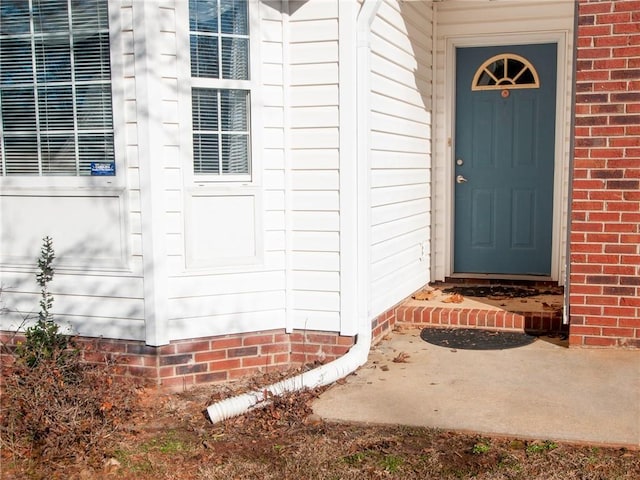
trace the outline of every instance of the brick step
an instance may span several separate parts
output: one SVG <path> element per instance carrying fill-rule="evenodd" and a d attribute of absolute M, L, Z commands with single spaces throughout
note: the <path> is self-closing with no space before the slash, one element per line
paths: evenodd
<path fill-rule="evenodd" d="M 485 310 L 473 308 L 448 308 L 427 306 L 401 305 L 396 308 L 396 323 L 405 326 L 414 328 L 431 326 L 451 328 L 449 327 L 483 328 L 497 330 L 526 332 L 537 335 L 562 333 L 568 331 L 568 326 L 562 324 L 562 311 L 536 312 L 523 312 L 500 310 Z"/>

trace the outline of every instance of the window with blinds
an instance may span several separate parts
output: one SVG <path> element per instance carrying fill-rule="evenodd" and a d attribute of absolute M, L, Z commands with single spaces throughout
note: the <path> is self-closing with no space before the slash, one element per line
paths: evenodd
<path fill-rule="evenodd" d="M 250 114 L 249 29 L 248 1 L 244 0 L 189 0 L 190 42 L 190 52 L 192 87 L 193 150 L 194 155 L 193 168 L 195 175 L 239 176 L 246 177 L 250 172 Z"/>
<path fill-rule="evenodd" d="M 100 165 L 102 171 L 113 171 L 114 156 L 107 0 L 0 0 L 0 148 L 1 158 L 0 175 L 5 176 L 31 175 L 42 176 L 79 176 L 95 174 L 95 164 Z"/>

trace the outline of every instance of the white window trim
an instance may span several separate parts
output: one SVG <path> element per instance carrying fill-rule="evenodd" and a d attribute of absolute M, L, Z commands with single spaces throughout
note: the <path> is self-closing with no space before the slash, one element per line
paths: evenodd
<path fill-rule="evenodd" d="M 112 110 L 114 146 L 115 172 L 114 176 L 13 176 L 0 176 L 0 189 L 16 188 L 25 189 L 29 188 L 39 191 L 50 188 L 74 188 L 94 190 L 99 189 L 107 189 L 110 193 L 114 188 L 119 189 L 126 187 L 126 173 L 124 159 L 124 153 L 126 149 L 126 141 L 124 133 L 124 109 L 115 107 L 124 104 L 124 82 L 122 58 L 123 54 L 121 43 L 121 2 L 117 0 L 108 0 L 109 34 L 111 70 Z"/>
<path fill-rule="evenodd" d="M 260 57 L 260 2 L 256 0 L 249 0 L 249 64 L 250 80 L 234 80 L 214 79 L 196 78 L 191 77 L 189 18 L 189 8 L 188 1 L 177 2 L 175 11 L 178 35 L 178 77 L 179 85 L 186 85 L 180 91 L 182 107 L 180 113 L 184 126 L 181 136 L 181 143 L 184 147 L 184 181 L 187 188 L 198 186 L 202 187 L 220 185 L 256 186 L 261 185 L 262 177 L 261 170 L 261 141 L 262 127 L 259 94 L 261 64 Z M 249 122 L 249 173 L 238 175 L 198 175 L 194 174 L 193 149 L 192 96 L 191 92 L 193 87 L 214 88 L 242 88 L 250 91 Z"/>

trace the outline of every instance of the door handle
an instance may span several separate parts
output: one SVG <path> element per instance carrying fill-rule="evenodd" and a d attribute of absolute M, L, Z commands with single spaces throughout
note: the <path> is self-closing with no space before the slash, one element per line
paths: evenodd
<path fill-rule="evenodd" d="M 456 183 L 460 184 L 468 181 L 464 176 L 459 174 L 459 175 L 456 176 Z"/>

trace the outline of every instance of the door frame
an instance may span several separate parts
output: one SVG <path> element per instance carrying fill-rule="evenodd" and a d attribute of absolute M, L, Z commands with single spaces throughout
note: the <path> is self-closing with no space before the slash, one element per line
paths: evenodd
<path fill-rule="evenodd" d="M 444 74 L 444 94 L 445 102 L 443 138 L 436 139 L 445 155 L 435 157 L 435 166 L 443 175 L 439 178 L 444 181 L 442 195 L 435 196 L 435 209 L 446 214 L 434 216 L 442 220 L 441 231 L 434 225 L 434 245 L 444 256 L 444 270 L 442 279 L 456 276 L 453 271 L 454 247 L 454 193 L 455 99 L 455 48 L 525 44 L 557 43 L 556 102 L 556 133 L 554 143 L 554 193 L 552 227 L 551 277 L 474 274 L 459 275 L 469 278 L 501 278 L 551 280 L 563 284 L 567 258 L 566 248 L 567 242 L 570 142 L 568 131 L 571 115 L 570 82 L 574 76 L 569 73 L 568 31 L 556 31 L 501 35 L 471 36 L 451 37 L 446 38 Z M 435 277 L 439 277 L 434 268 Z"/>

